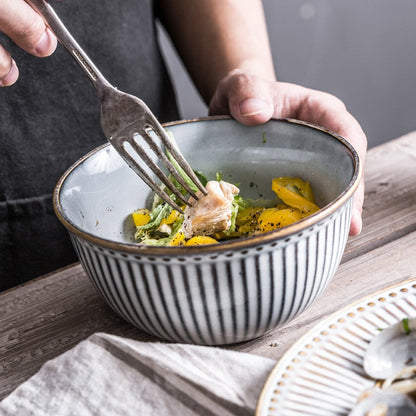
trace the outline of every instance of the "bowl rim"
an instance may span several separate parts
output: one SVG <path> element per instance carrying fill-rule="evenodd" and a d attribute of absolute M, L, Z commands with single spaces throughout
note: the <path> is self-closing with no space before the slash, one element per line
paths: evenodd
<path fill-rule="evenodd" d="M 216 254 L 237 250 L 248 249 L 279 240 L 285 240 L 304 231 L 308 228 L 320 223 L 330 216 L 341 206 L 352 197 L 357 189 L 362 178 L 363 172 L 362 164 L 356 150 L 345 138 L 330 130 L 312 123 L 290 118 L 273 117 L 268 122 L 284 122 L 301 125 L 324 132 L 329 136 L 338 141 L 350 152 L 354 167 L 352 178 L 342 193 L 335 199 L 315 213 L 289 226 L 259 235 L 245 238 L 228 240 L 214 244 L 194 246 L 147 246 L 132 242 L 120 242 L 107 239 L 82 230 L 73 223 L 66 215 L 60 200 L 61 190 L 68 176 L 82 163 L 98 151 L 112 145 L 108 142 L 95 148 L 80 158 L 65 171 L 56 184 L 53 195 L 53 209 L 59 220 L 69 232 L 90 243 L 114 251 L 121 251 L 130 254 L 160 256 L 180 256 L 217 253 Z M 162 123 L 164 127 L 204 121 L 221 120 L 234 120 L 229 116 L 208 116 Z"/>

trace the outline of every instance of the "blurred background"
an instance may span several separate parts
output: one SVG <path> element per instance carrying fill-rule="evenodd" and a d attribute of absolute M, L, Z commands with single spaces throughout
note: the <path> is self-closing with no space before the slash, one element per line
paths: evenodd
<path fill-rule="evenodd" d="M 280 81 L 290 82 L 332 93 L 342 99 L 351 113 L 358 119 L 367 135 L 370 148 L 416 129 L 416 25 L 414 20 L 416 16 L 416 0 L 308 0 L 263 0 L 276 71 Z M 163 50 L 175 87 L 182 118 L 192 118 L 207 115 L 207 109 L 188 77 L 163 31 L 160 32 Z"/>

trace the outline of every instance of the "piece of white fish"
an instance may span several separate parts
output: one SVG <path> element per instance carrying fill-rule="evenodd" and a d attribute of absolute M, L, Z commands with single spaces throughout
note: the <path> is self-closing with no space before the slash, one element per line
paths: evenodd
<path fill-rule="evenodd" d="M 232 207 L 232 203 L 235 195 L 239 193 L 239 189 L 235 186 L 229 183 L 222 181 L 209 181 L 206 186 L 207 195 L 203 195 L 199 190 L 197 194 L 199 199 L 193 202 L 191 206 L 187 206 L 184 211 L 184 218 L 183 229 L 186 239 L 196 235 L 200 236 L 203 235 L 207 236 L 217 232 L 228 230 L 231 225 Z"/>

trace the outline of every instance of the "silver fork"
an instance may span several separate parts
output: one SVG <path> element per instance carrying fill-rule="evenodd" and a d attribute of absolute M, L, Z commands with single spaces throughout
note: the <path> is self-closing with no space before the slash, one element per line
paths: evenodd
<path fill-rule="evenodd" d="M 182 212 L 181 208 L 153 178 L 150 172 L 154 173 L 165 186 L 182 202 L 189 205 L 189 201 L 175 186 L 154 159 L 159 160 L 182 186 L 194 199 L 199 199 L 194 191 L 183 179 L 181 175 L 166 155 L 159 141 L 202 193 L 206 195 L 206 190 L 167 133 L 144 102 L 136 97 L 120 91 L 109 83 L 66 28 L 50 4 L 44 0 L 26 0 L 44 19 L 59 41 L 71 55 L 88 77 L 96 89 L 101 103 L 101 123 L 104 134 L 111 144 L 128 164 L 158 196 L 178 211 Z M 143 161 L 148 170 L 139 164 L 139 160 Z"/>

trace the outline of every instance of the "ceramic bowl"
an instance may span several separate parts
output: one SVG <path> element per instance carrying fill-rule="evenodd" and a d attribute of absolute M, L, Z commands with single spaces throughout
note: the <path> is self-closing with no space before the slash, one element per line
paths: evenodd
<path fill-rule="evenodd" d="M 180 342 L 211 345 L 229 344 L 254 338 L 286 323 L 308 308 L 324 290 L 332 278 L 341 260 L 349 233 L 353 196 L 362 174 L 357 153 L 347 141 L 321 128 L 295 120 L 275 119 L 261 126 L 246 127 L 227 117 L 217 117 L 170 123 L 165 127 L 173 133 L 179 147 L 194 169 L 204 172 L 208 178 L 214 179 L 216 171 L 222 171 L 224 180 L 239 184 L 241 196 L 254 199 L 272 197 L 271 178 L 278 176 L 300 176 L 310 182 L 321 210 L 293 225 L 258 236 L 204 246 L 180 247 L 157 247 L 139 246 L 133 242 L 134 227 L 130 218 L 133 211 L 149 205 L 150 190 L 127 166 L 109 144 L 92 151 L 69 168 L 57 184 L 54 195 L 54 208 L 58 218 L 68 230 L 80 261 L 95 287 L 114 310 L 132 324 L 160 338 Z"/>

